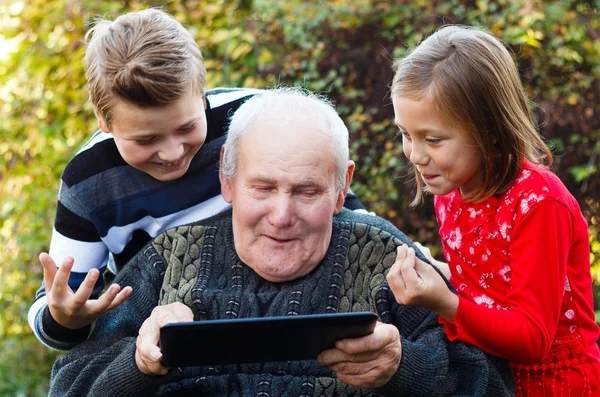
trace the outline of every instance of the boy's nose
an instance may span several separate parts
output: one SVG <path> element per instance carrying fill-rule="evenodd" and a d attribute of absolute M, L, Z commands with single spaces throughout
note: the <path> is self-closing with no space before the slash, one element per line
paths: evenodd
<path fill-rule="evenodd" d="M 168 162 L 172 162 L 176 161 L 180 159 L 184 153 L 184 145 L 179 142 L 169 142 L 162 147 L 158 154 L 159 158 L 163 161 Z"/>

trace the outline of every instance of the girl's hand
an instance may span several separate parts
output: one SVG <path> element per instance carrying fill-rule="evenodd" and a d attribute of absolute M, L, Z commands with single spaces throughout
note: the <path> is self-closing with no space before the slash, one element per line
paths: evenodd
<path fill-rule="evenodd" d="M 49 310 L 52 317 L 58 324 L 70 329 L 79 329 L 91 324 L 102 314 L 116 307 L 126 300 L 132 293 L 132 287 L 125 287 L 122 291 L 118 284 L 112 284 L 99 299 L 89 299 L 97 280 L 100 275 L 97 269 L 90 270 L 76 292 L 72 291 L 68 284 L 69 277 L 74 263 L 72 256 L 65 258 L 60 268 L 57 269 L 55 262 L 47 253 L 41 253 L 39 258 L 44 270 L 44 280 Z"/>
<path fill-rule="evenodd" d="M 386 278 L 398 304 L 410 305 L 428 308 L 452 322 L 456 313 L 458 306 L 458 297 L 448 289 L 443 279 L 435 270 L 432 266 L 416 258 L 414 249 L 402 245 L 397 248 L 397 256 L 396 261 L 389 271 Z"/>
<path fill-rule="evenodd" d="M 423 254 L 430 262 L 432 264 L 439 269 L 444 276 L 449 280 L 451 279 L 451 273 L 448 264 L 444 262 L 437 260 L 431 255 L 431 251 L 428 247 L 424 246 L 418 242 L 413 242 L 419 249 Z"/>

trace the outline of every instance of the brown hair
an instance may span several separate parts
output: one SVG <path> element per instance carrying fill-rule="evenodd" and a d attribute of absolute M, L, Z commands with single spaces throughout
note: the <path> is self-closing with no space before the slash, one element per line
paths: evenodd
<path fill-rule="evenodd" d="M 456 127 L 469 138 L 480 151 L 483 165 L 483 184 L 465 197 L 465 199 L 478 202 L 505 191 L 513 181 L 520 170 L 523 159 L 546 166 L 552 165 L 552 154 L 536 130 L 529 101 L 522 85 L 511 54 L 501 41 L 479 28 L 451 25 L 441 28 L 422 42 L 406 57 L 396 61 L 393 66 L 395 73 L 391 89 L 392 97 L 405 97 L 414 101 L 429 97 L 438 111 L 454 122 Z M 421 202 L 423 194 L 423 182 L 416 168 L 417 194 L 411 205 Z"/>
<path fill-rule="evenodd" d="M 206 82 L 206 72 L 201 53 L 191 34 L 173 17 L 159 9 L 152 8 L 122 15 L 114 21 L 99 18 L 86 35 L 87 48 L 84 59 L 91 101 L 98 114 L 110 125 L 112 120 L 112 108 L 115 99 L 126 101 L 141 107 L 154 107 L 173 103 L 190 92 L 203 96 Z"/>

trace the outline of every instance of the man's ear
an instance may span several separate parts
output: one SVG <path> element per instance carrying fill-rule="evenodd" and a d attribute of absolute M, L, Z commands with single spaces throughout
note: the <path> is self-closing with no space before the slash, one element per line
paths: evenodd
<path fill-rule="evenodd" d="M 345 199 L 350 187 L 350 184 L 352 180 L 353 174 L 355 167 L 355 163 L 351 160 L 349 160 L 346 172 L 346 180 L 344 189 L 338 193 L 334 214 L 338 214 L 341 210 L 343 206 Z"/>
<path fill-rule="evenodd" d="M 221 193 L 225 201 L 230 204 L 232 203 L 233 195 L 233 185 L 232 187 L 233 180 L 223 174 L 222 167 L 224 154 L 226 149 L 226 145 L 223 145 L 221 149 L 220 155 L 219 168 L 219 178 L 221 186 Z"/>
<path fill-rule="evenodd" d="M 95 110 L 95 114 L 98 121 L 99 129 L 105 133 L 110 133 L 107 122 L 106 121 L 100 114 L 97 110 Z"/>

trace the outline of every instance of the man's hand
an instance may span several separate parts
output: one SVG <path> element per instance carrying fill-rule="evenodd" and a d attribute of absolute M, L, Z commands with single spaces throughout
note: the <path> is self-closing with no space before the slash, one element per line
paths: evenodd
<path fill-rule="evenodd" d="M 116 307 L 126 300 L 132 294 L 132 288 L 128 286 L 123 289 L 117 284 L 112 284 L 99 299 L 89 299 L 100 273 L 97 269 L 90 270 L 75 293 L 68 285 L 69 278 L 74 262 L 72 257 L 65 258 L 60 268 L 57 269 L 55 262 L 47 253 L 41 253 L 39 259 L 44 270 L 44 281 L 49 310 L 54 320 L 61 325 L 70 329 L 79 329 L 91 324 L 102 314 Z"/>
<path fill-rule="evenodd" d="M 389 271 L 386 277 L 389 285 L 398 303 L 406 305 L 425 307 L 444 317 L 449 321 L 453 321 L 458 305 L 458 297 L 449 290 L 442 277 L 437 273 L 433 267 L 417 258 L 413 249 L 403 245 L 397 247 L 397 256 L 396 261 Z"/>
<path fill-rule="evenodd" d="M 162 306 L 158 306 L 154 308 L 149 318 L 145 320 L 140 329 L 136 342 L 135 360 L 138 368 L 142 373 L 149 375 L 163 375 L 168 372 L 168 368 L 164 367 L 160 362 L 162 354 L 158 345 L 160 333 L 160 327 L 169 323 L 173 323 L 193 321 L 193 313 L 189 307 L 180 302 L 175 302 L 170 304 Z"/>
<path fill-rule="evenodd" d="M 341 340 L 337 342 L 335 348 L 324 351 L 319 355 L 318 360 L 321 364 L 327 366 L 336 373 L 336 377 L 343 382 L 354 386 L 366 388 L 376 388 L 384 386 L 398 370 L 401 358 L 401 343 L 398 329 L 392 325 L 378 322 L 372 334 L 359 338 Z"/>

